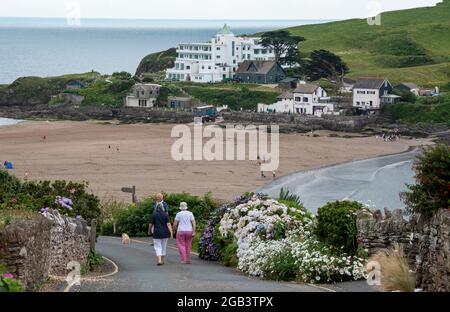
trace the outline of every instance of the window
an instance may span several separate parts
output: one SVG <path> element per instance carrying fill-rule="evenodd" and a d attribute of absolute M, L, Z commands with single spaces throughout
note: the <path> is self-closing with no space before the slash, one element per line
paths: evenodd
<path fill-rule="evenodd" d="M 147 105 L 147 100 L 139 100 L 139 105 L 138 103 L 139 107 L 146 107 Z"/>
<path fill-rule="evenodd" d="M 307 103 L 308 102 L 308 98 L 307 97 L 303 97 L 303 102 Z"/>
<path fill-rule="evenodd" d="M 236 60 L 233 60 L 233 64 L 236 64 Z"/>
<path fill-rule="evenodd" d="M 208 66 L 208 69 L 211 70 L 211 66 Z"/>
<path fill-rule="evenodd" d="M 295 101 L 297 102 L 301 102 L 301 97 L 295 97 Z"/>
<path fill-rule="evenodd" d="M 190 66 L 186 66 L 186 69 L 189 70 L 190 70 Z"/>
<path fill-rule="evenodd" d="M 360 102 L 358 101 L 356 102 L 357 106 L 360 106 Z"/>
<path fill-rule="evenodd" d="M 217 47 L 216 50 L 219 51 L 221 50 L 220 47 Z"/>

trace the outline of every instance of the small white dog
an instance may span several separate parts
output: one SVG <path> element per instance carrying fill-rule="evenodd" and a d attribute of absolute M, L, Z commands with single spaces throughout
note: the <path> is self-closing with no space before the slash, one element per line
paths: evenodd
<path fill-rule="evenodd" d="M 128 235 L 124 233 L 122 235 L 122 243 L 126 245 L 130 244 L 130 239 Z"/>

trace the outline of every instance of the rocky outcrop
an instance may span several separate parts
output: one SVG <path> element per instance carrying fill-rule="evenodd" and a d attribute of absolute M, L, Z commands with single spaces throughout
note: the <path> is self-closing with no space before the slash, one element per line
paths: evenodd
<path fill-rule="evenodd" d="M 426 291 L 450 291 L 450 211 L 446 209 L 439 209 L 432 218 L 426 219 L 422 216 L 418 215 L 414 215 L 408 220 L 404 220 L 402 210 L 396 210 L 392 212 L 385 210 L 384 214 L 379 210 L 372 212 L 365 210 L 358 212 L 357 218 L 358 242 L 372 255 L 390 248 L 396 243 L 402 244 L 409 264 L 416 274 L 416 286 Z"/>
<path fill-rule="evenodd" d="M 162 71 L 166 69 L 174 67 L 176 56 L 176 51 L 175 47 L 165 51 L 150 54 L 144 57 L 141 61 L 136 71 L 136 77 L 144 73 L 153 73 Z"/>
<path fill-rule="evenodd" d="M 62 216 L 57 211 L 53 211 L 24 220 L 15 220 L 0 232 L 0 262 L 6 264 L 10 272 L 16 275 L 21 282 L 25 290 L 30 291 L 36 290 L 50 275 L 66 275 L 69 271 L 67 264 L 72 261 L 77 261 L 81 265 L 86 263 L 90 250 L 90 229 L 84 220 Z"/>

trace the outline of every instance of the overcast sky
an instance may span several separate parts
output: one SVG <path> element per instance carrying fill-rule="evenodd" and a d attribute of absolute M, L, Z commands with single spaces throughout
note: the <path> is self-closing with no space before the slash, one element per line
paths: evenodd
<path fill-rule="evenodd" d="M 363 17 L 374 16 L 373 12 L 386 11 L 433 5 L 442 0 L 0 0 L 0 16 L 49 17 L 65 17 L 79 11 L 82 18 L 130 18 L 161 19 L 295 19 L 341 19 L 353 17 Z"/>

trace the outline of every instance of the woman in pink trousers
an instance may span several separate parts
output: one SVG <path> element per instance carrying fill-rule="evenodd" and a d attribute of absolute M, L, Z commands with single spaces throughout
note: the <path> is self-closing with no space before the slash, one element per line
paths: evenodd
<path fill-rule="evenodd" d="M 192 241 L 195 234 L 196 228 L 196 224 L 194 216 L 188 209 L 187 203 L 183 202 L 180 205 L 180 212 L 178 212 L 175 218 L 174 227 L 177 231 L 176 238 L 181 261 L 181 262 L 186 264 L 190 264 L 190 254 L 192 246 Z"/>

